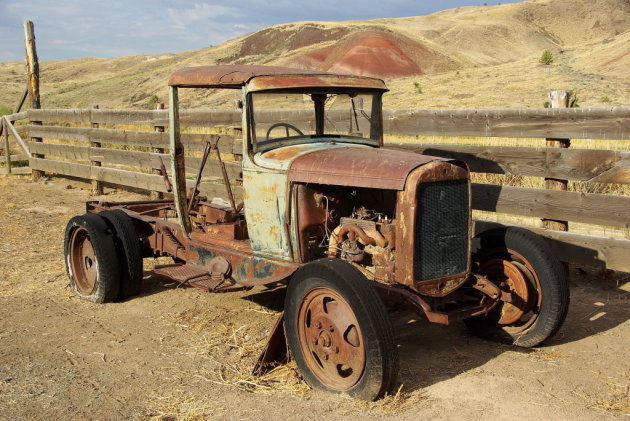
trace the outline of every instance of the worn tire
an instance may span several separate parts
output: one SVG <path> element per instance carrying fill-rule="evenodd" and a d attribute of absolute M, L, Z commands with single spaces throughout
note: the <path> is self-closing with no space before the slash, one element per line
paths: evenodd
<path fill-rule="evenodd" d="M 385 308 L 373 287 L 361 272 L 346 262 L 331 258 L 325 258 L 306 264 L 294 274 L 289 284 L 285 301 L 285 332 L 290 351 L 303 377 L 311 387 L 339 393 L 347 393 L 353 397 L 370 401 L 380 398 L 391 389 L 396 378 L 398 369 L 398 353 L 394 340 L 392 326 Z M 338 301 L 334 308 L 339 309 L 339 301 L 345 310 L 344 316 L 352 312 L 350 319 L 359 326 L 349 325 L 342 335 L 333 333 L 328 336 L 330 350 L 335 346 L 338 356 L 347 355 L 346 348 L 360 357 L 362 353 L 355 350 L 362 346 L 365 360 L 358 365 L 364 369 L 360 372 L 347 374 L 348 367 L 335 360 L 336 356 L 331 357 L 332 365 L 337 371 L 327 378 L 321 361 L 314 351 L 306 346 L 304 340 L 304 331 L 316 328 L 308 323 L 314 324 L 315 315 L 311 316 L 310 308 L 306 310 L 306 317 L 300 316 L 309 305 L 309 297 L 320 292 L 338 298 L 332 299 L 321 298 L 327 308 L 324 315 L 331 317 L 331 325 L 338 326 L 333 320 L 341 320 L 339 326 L 343 326 L 347 318 L 334 317 L 330 302 Z M 339 387 L 334 384 L 336 380 L 343 382 L 349 378 L 354 384 Z M 357 335 L 352 336 L 356 339 L 348 340 L 352 329 Z M 350 342 L 362 342 L 358 345 L 350 345 Z M 339 346 L 344 347 L 339 354 Z M 314 369 L 309 368 L 309 360 Z M 314 364 L 314 360 L 321 365 Z M 298 326 L 303 321 L 302 327 Z"/>
<path fill-rule="evenodd" d="M 536 234 L 521 228 L 511 227 L 486 231 L 476 237 L 473 246 L 473 260 L 475 268 L 483 273 L 483 269 L 503 264 L 517 276 L 506 277 L 502 274 L 494 279 L 489 275 L 489 280 L 498 284 L 514 285 L 513 279 L 526 279 L 527 289 L 522 289 L 528 297 L 525 308 L 531 307 L 519 320 L 512 323 L 499 323 L 506 313 L 500 303 L 485 316 L 478 316 L 464 321 L 472 333 L 483 338 L 524 347 L 533 347 L 541 344 L 555 334 L 561 326 L 566 316 L 569 303 L 569 285 L 566 271 L 562 264 L 556 257 L 546 241 Z"/>
<path fill-rule="evenodd" d="M 112 231 L 100 216 L 88 213 L 81 216 L 75 216 L 68 222 L 65 232 L 64 251 L 66 270 L 70 282 L 70 286 L 76 294 L 82 298 L 98 303 L 111 302 L 117 298 L 119 291 L 119 262 L 116 250 L 114 236 Z"/>
<path fill-rule="evenodd" d="M 142 262 L 142 252 L 138 235 L 132 220 L 124 211 L 118 209 L 102 211 L 99 215 L 104 219 L 115 234 L 115 238 L 116 247 L 120 264 L 120 287 L 118 299 L 125 299 L 139 294 L 142 286 L 143 267 Z"/>

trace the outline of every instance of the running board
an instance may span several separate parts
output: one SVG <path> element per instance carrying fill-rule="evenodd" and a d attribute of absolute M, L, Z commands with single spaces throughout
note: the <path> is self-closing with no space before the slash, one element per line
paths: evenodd
<path fill-rule="evenodd" d="M 172 264 L 168 265 L 159 265 L 154 268 L 154 273 L 165 276 L 178 282 L 182 286 L 192 286 L 210 292 L 225 292 L 249 289 L 251 288 L 236 285 L 234 280 L 230 278 L 226 278 L 222 276 L 213 276 L 205 268 L 184 264 Z"/>

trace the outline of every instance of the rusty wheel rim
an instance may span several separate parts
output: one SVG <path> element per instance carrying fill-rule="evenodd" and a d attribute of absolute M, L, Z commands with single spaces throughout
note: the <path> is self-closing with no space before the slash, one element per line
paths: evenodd
<path fill-rule="evenodd" d="M 87 230 L 81 227 L 74 229 L 70 240 L 69 265 L 71 276 L 77 290 L 82 294 L 88 295 L 93 292 L 96 285 L 98 264 Z"/>
<path fill-rule="evenodd" d="M 485 276 L 502 290 L 512 294 L 513 299 L 511 303 L 501 302 L 491 310 L 488 316 L 510 333 L 518 333 L 527 329 L 533 324 L 539 314 L 542 298 L 540 282 L 533 268 L 527 259 L 516 251 L 509 249 L 498 251 L 491 251 L 482 258 L 479 264 L 479 273 Z"/>
<path fill-rule="evenodd" d="M 318 380 L 328 388 L 340 391 L 348 390 L 358 382 L 363 373 L 365 365 L 365 349 L 363 337 L 356 317 L 350 306 L 342 296 L 332 289 L 321 287 L 312 290 L 303 298 L 298 314 L 298 337 L 303 356 L 310 370 Z"/>

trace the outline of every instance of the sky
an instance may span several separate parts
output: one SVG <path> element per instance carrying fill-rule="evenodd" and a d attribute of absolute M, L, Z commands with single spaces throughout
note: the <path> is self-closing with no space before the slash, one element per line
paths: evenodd
<path fill-rule="evenodd" d="M 338 21 L 426 15 L 440 10 L 469 5 L 498 4 L 500 1 L 458 0 L 310 0 L 301 2 L 297 0 L 235 0 L 229 1 L 173 0 L 0 0 L 0 62 L 24 60 L 23 20 L 34 21 L 38 56 L 41 61 L 89 57 L 101 57 L 105 58 L 147 53 L 172 53 L 209 47 L 275 24 L 302 21 Z M 503 0 L 503 3 L 516 2 Z"/>

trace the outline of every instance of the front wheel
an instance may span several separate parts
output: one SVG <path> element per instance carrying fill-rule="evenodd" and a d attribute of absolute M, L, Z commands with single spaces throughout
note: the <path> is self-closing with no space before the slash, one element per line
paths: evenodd
<path fill-rule="evenodd" d="M 292 278 L 288 288 L 285 304 L 285 331 L 290 351 L 307 383 L 315 388 L 336 392 L 344 392 L 359 399 L 372 400 L 378 399 L 390 390 L 396 378 L 398 366 L 398 354 L 394 341 L 392 327 L 384 306 L 373 287 L 361 272 L 346 262 L 329 258 L 316 261 L 302 267 Z"/>
<path fill-rule="evenodd" d="M 556 258 L 546 241 L 537 235 L 520 228 L 510 227 L 483 232 L 475 238 L 473 257 L 474 268 L 477 273 L 485 276 L 502 290 L 511 295 L 512 300 L 508 302 L 500 302 L 486 315 L 464 320 L 467 326 L 473 334 L 488 339 L 525 347 L 532 347 L 542 343 L 556 333 L 564 321 L 568 309 L 569 299 L 569 287 L 566 272 L 560 261 Z"/>

